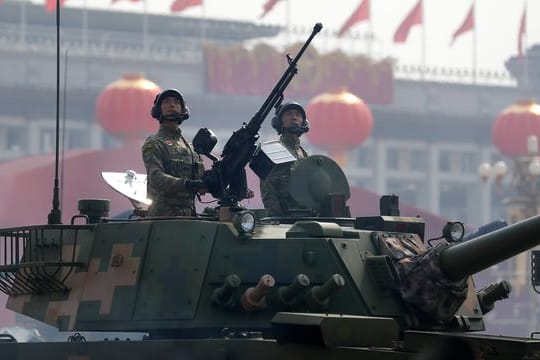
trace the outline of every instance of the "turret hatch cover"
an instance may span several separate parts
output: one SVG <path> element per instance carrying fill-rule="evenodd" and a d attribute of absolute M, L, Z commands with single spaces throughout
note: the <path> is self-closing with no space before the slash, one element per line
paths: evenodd
<path fill-rule="evenodd" d="M 132 170 L 128 170 L 124 172 L 101 172 L 102 176 L 106 183 L 115 191 L 125 196 L 129 199 L 138 203 L 149 205 L 151 204 L 151 200 L 147 198 L 147 193 L 146 174 L 138 174 Z"/>
<path fill-rule="evenodd" d="M 301 205 L 314 210 L 320 210 L 331 194 L 340 194 L 344 196 L 346 201 L 350 196 L 350 191 L 347 179 L 340 166 L 330 158 L 322 155 L 312 155 L 298 161 L 291 170 L 291 174 L 289 182 L 289 192 L 295 201 Z"/>

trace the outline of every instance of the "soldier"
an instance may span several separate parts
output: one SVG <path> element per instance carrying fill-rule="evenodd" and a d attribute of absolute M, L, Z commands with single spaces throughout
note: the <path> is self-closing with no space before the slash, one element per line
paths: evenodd
<path fill-rule="evenodd" d="M 156 134 L 148 137 L 142 147 L 142 156 L 147 172 L 147 196 L 153 201 L 148 210 L 148 216 L 195 216 L 194 198 L 197 192 L 205 193 L 203 181 L 200 180 L 204 172 L 203 162 L 192 146 L 183 136 L 179 125 L 189 117 L 189 109 L 185 102 L 183 95 L 177 89 L 168 89 L 157 95 L 151 110 L 151 116 L 159 121 L 160 125 L 159 130 Z"/>
<path fill-rule="evenodd" d="M 304 108 L 299 103 L 293 102 L 287 102 L 276 109 L 276 113 L 272 120 L 271 124 L 280 136 L 280 141 L 291 153 L 298 160 L 307 157 L 307 153 L 300 145 L 300 136 L 309 130 L 309 125 Z M 291 168 L 294 163 L 289 163 L 289 166 L 276 166 L 265 178 L 260 181 L 260 189 L 263 202 L 268 216 L 282 216 L 287 214 L 290 209 L 298 209 L 302 207 L 290 196 L 288 187 Z"/>

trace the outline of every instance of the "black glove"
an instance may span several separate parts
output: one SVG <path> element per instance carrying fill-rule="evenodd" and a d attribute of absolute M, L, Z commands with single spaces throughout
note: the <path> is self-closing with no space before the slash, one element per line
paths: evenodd
<path fill-rule="evenodd" d="M 200 189 L 205 188 L 205 185 L 203 181 L 201 180 L 194 180 L 189 179 L 185 180 L 185 186 L 188 191 L 195 193 L 199 191 Z"/>
<path fill-rule="evenodd" d="M 219 180 L 215 171 L 211 170 L 206 170 L 203 175 L 201 180 L 204 184 L 204 188 L 205 188 L 215 197 L 219 197 L 220 192 L 219 189 Z"/>

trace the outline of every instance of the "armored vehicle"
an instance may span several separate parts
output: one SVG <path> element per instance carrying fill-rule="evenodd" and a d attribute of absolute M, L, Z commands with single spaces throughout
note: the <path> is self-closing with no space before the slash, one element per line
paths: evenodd
<path fill-rule="evenodd" d="M 424 239 L 424 221 L 418 217 L 400 217 L 398 196 L 382 196 L 379 214 L 369 217 L 352 217 L 348 208 L 349 186 L 338 164 L 324 156 L 309 156 L 292 167 L 289 192 L 302 207 L 282 217 L 266 217 L 263 211 L 245 209 L 240 201 L 249 196 L 244 170 L 248 162 L 260 176 L 281 163 L 283 148 L 256 149 L 257 131 L 270 110 L 282 101 L 283 91 L 296 72 L 296 62 L 320 27 L 315 25 L 314 32 L 297 55 L 257 114 L 228 140 L 220 159 L 209 154 L 216 140 L 209 129 L 203 129 L 193 142 L 197 150 L 215 160 L 205 179 L 213 196 L 219 199 L 218 206 L 193 217 L 149 218 L 140 207 L 130 220 L 109 219 L 107 199 L 80 199 L 78 211 L 68 224 L 60 224 L 56 189 L 48 224 L 0 229 L 0 290 L 9 295 L 8 308 L 69 333 L 65 342 L 18 343 L 7 334 L 0 337 L 1 359 L 47 360 L 178 359 L 403 359 L 430 358 L 422 349 L 443 339 L 452 339 L 468 346 L 478 359 L 540 359 L 540 340 L 478 334 L 485 328 L 483 316 L 511 291 L 505 280 L 477 291 L 471 275 L 539 244 L 540 215 L 463 242 L 461 223 L 448 223 L 439 239 Z M 146 334 L 142 340 L 85 341 L 80 332 L 134 332 Z"/>
<path fill-rule="evenodd" d="M 9 295 L 8 308 L 71 333 L 85 331 L 116 331 L 145 333 L 144 340 L 83 341 L 81 336 L 69 336 L 72 341 L 43 343 L 1 342 L 2 359 L 277 359 L 325 358 L 346 359 L 413 359 L 424 346 L 439 338 L 449 336 L 467 340 L 484 359 L 530 359 L 540 357 L 540 342 L 532 339 L 497 337 L 474 333 L 484 329 L 483 315 L 492 309 L 496 300 L 507 297 L 510 289 L 505 281 L 477 291 L 470 275 L 539 244 L 540 216 L 464 241 L 459 241 L 461 226 L 450 223 L 440 240 L 424 242 L 424 223 L 421 218 L 400 216 L 397 196 L 382 196 L 380 214 L 372 217 L 347 217 L 348 184 L 338 165 L 325 156 L 311 156 L 299 162 L 292 172 L 291 191 L 300 179 L 304 189 L 293 194 L 313 208 L 281 218 L 260 217 L 260 211 L 219 207 L 213 214 L 176 218 L 134 218 L 126 221 L 107 218 L 107 200 L 84 199 L 79 202 L 80 214 L 74 215 L 70 225 L 50 224 L 0 230 L 0 289 Z"/>

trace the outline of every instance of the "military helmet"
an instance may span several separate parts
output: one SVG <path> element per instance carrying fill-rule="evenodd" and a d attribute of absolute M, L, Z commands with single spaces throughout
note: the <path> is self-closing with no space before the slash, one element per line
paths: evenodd
<path fill-rule="evenodd" d="M 282 116 L 287 110 L 294 109 L 298 110 L 302 115 L 303 121 L 300 127 L 297 128 L 294 132 L 298 135 L 302 134 L 309 131 L 309 121 L 307 120 L 306 113 L 303 107 L 299 103 L 295 102 L 288 102 L 283 104 L 277 108 L 274 116 L 271 121 L 271 125 L 277 132 L 279 134 L 283 133 L 283 127 Z"/>
<path fill-rule="evenodd" d="M 156 95 L 151 110 L 151 116 L 159 121 L 161 118 L 161 104 L 163 100 L 167 97 L 174 97 L 180 100 L 182 109 L 180 114 L 181 116 L 181 121 L 185 120 L 189 118 L 189 109 L 187 105 L 181 92 L 176 89 L 172 88 L 164 91 Z"/>

